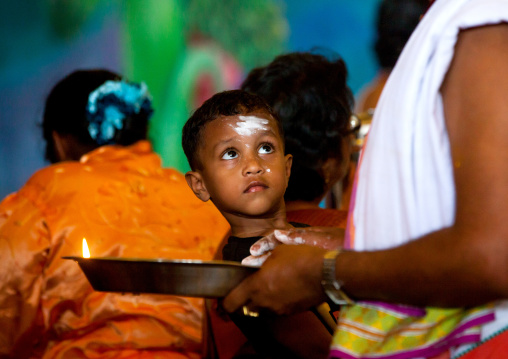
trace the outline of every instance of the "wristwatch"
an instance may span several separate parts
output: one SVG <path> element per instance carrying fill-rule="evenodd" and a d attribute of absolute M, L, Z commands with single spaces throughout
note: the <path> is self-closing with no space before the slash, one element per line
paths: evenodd
<path fill-rule="evenodd" d="M 354 303 L 344 292 L 341 288 L 341 283 L 336 279 L 335 270 L 336 258 L 341 252 L 341 250 L 332 250 L 325 253 L 323 262 L 322 279 L 321 283 L 324 291 L 330 300 L 334 303 L 338 305 L 350 305 Z"/>

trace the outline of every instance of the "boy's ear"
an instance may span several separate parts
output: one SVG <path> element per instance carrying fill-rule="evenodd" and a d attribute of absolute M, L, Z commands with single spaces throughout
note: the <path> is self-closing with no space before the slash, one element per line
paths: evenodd
<path fill-rule="evenodd" d="M 189 186 L 198 198 L 205 202 L 210 199 L 210 195 L 207 190 L 203 181 L 203 179 L 200 173 L 195 171 L 190 171 L 185 174 L 186 180 Z"/>
<path fill-rule="evenodd" d="M 287 181 L 289 181 L 290 176 L 291 172 L 292 162 L 293 157 L 291 154 L 287 154 L 285 157 L 285 168 Z"/>

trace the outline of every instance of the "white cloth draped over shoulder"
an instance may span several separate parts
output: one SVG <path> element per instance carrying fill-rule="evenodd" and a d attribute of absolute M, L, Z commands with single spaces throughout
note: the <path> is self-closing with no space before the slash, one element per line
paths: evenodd
<path fill-rule="evenodd" d="M 389 248 L 418 238 L 430 232 L 451 226 L 455 217 L 455 190 L 449 140 L 443 112 L 442 99 L 439 90 L 453 58 L 455 44 L 460 30 L 490 24 L 508 22 L 508 0 L 437 0 L 423 18 L 404 49 L 383 91 L 374 115 L 373 122 L 361 160 L 348 232 L 347 245 L 357 250 L 371 250 Z M 485 325 L 482 338 L 508 323 L 508 318 L 501 308 L 505 303 L 500 303 L 496 315 L 496 322 Z"/>

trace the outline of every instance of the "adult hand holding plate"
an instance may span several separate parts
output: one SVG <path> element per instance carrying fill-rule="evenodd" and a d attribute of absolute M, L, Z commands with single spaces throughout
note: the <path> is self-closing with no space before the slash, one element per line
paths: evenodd
<path fill-rule="evenodd" d="M 275 248 L 259 270 L 246 278 L 224 298 L 223 306 L 226 311 L 231 313 L 238 310 L 244 306 L 248 306 L 249 310 L 266 310 L 281 315 L 286 315 L 304 311 L 320 304 L 326 300 L 326 296 L 321 286 L 321 278 L 324 254 L 327 250 L 305 245 L 282 245 Z"/>

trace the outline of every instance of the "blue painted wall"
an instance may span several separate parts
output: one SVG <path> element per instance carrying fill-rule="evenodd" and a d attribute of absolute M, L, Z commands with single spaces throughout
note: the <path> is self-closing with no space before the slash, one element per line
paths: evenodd
<path fill-rule="evenodd" d="M 101 67 L 124 73 L 129 71 L 126 59 L 129 55 L 125 50 L 126 33 L 125 18 L 125 1 L 119 0 L 104 1 L 90 0 L 74 1 L 55 0 L 0 1 L 0 199 L 21 187 L 34 171 L 48 164 L 44 160 L 44 144 L 39 126 L 45 97 L 55 82 L 74 69 Z M 315 47 L 328 48 L 343 57 L 349 68 L 349 84 L 355 92 L 375 75 L 376 69 L 372 51 L 373 17 L 379 0 L 272 0 L 285 18 L 288 29 L 284 47 L 281 51 L 306 51 Z M 200 0 L 173 0 L 184 8 L 189 3 L 196 4 Z M 243 0 L 230 0 L 240 7 Z M 248 72 L 249 68 L 245 66 L 242 71 Z"/>

